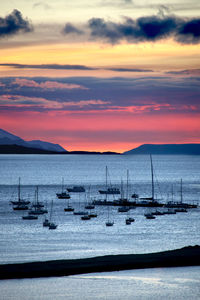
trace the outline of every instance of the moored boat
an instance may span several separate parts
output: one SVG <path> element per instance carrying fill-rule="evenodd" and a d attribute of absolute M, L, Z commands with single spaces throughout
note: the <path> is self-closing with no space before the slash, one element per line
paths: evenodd
<path fill-rule="evenodd" d="M 30 215 L 25 215 L 27 216 L 22 216 L 22 219 L 25 220 L 33 220 L 38 219 L 38 216 Z"/>
<path fill-rule="evenodd" d="M 80 193 L 85 192 L 85 188 L 82 186 L 74 186 L 71 188 L 67 188 L 67 191 L 71 193 Z"/>

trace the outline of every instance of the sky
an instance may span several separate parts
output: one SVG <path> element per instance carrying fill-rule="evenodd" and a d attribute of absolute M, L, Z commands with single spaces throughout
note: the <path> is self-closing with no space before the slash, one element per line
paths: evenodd
<path fill-rule="evenodd" d="M 60 0 L 54 1 L 12 0 L 0 2 L 0 127 L 26 140 L 38 139 L 59 144 L 69 151 L 79 150 L 96 151 L 112 151 L 123 152 L 145 144 L 200 143 L 200 0 L 170 0 L 166 1 L 156 0 L 92 0 Z"/>

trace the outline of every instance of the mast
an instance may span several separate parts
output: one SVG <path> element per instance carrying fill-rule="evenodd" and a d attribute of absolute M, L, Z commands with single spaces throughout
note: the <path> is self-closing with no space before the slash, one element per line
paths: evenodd
<path fill-rule="evenodd" d="M 107 188 L 108 182 L 107 184 L 108 178 L 108 167 L 106 165 L 106 202 L 107 200 Z"/>
<path fill-rule="evenodd" d="M 21 201 L 20 197 L 21 199 L 20 190 L 20 176 L 19 178 L 18 191 L 18 199 L 19 203 Z"/>
<path fill-rule="evenodd" d="M 64 178 L 62 176 L 62 192 L 63 194 L 64 182 Z"/>
<path fill-rule="evenodd" d="M 182 177 L 181 179 L 181 189 L 180 190 L 181 202 L 181 204 L 183 199 L 182 192 Z"/>
<path fill-rule="evenodd" d="M 129 170 L 127 170 L 127 194 L 126 197 L 128 201 L 129 189 L 128 191 L 129 187 Z"/>
<path fill-rule="evenodd" d="M 38 205 L 38 186 L 36 186 L 36 205 Z"/>
<path fill-rule="evenodd" d="M 153 169 L 152 156 L 150 155 L 151 166 L 151 170 L 152 182 L 152 199 L 154 202 L 154 176 Z"/>
<path fill-rule="evenodd" d="M 123 184 L 122 177 L 121 179 L 121 199 L 124 199 Z"/>

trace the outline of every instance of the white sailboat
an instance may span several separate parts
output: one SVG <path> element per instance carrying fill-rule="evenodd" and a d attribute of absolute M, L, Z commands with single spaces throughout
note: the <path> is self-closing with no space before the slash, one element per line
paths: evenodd
<path fill-rule="evenodd" d="M 53 222 L 52 221 L 53 207 L 53 201 L 52 199 L 51 206 L 50 216 L 49 223 L 49 229 L 52 230 L 57 228 L 57 225 Z"/>

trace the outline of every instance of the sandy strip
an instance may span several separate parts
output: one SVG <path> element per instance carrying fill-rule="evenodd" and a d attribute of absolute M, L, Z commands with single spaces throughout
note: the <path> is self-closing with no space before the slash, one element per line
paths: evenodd
<path fill-rule="evenodd" d="M 70 260 L 65 260 L 45 261 L 28 263 L 10 264 L 4 264 L 0 265 L 0 279 L 34 278 L 43 277 L 64 276 L 87 273 L 115 271 L 135 269 L 169 267 L 194 266 L 200 265 L 200 246 L 190 246 L 179 249 L 149 254 L 137 254 L 115 255 L 104 256 L 91 258 Z"/>

